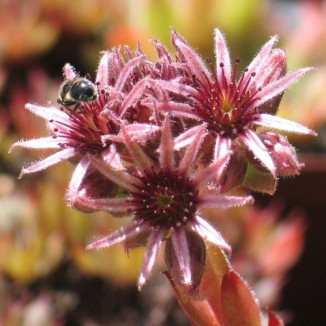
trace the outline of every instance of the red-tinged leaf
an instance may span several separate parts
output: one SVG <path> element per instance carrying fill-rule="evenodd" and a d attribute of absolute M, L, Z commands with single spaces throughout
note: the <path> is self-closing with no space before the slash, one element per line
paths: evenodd
<path fill-rule="evenodd" d="M 173 280 L 168 272 L 164 272 L 172 286 L 174 290 L 179 303 L 185 312 L 188 316 L 193 326 L 223 326 L 217 320 L 214 315 L 214 313 L 211 308 L 207 300 L 201 299 L 197 299 L 199 298 L 194 299 L 189 296 L 185 296 L 183 292 L 182 293 L 182 288 L 177 285 Z"/>
<path fill-rule="evenodd" d="M 247 286 L 239 276 L 232 270 L 224 275 L 221 289 L 222 291 L 222 304 L 223 316 L 224 324 L 228 326 L 261 326 L 262 324 L 259 308 L 253 295 Z"/>
<path fill-rule="evenodd" d="M 268 326 L 284 326 L 284 324 L 282 320 L 269 309 L 265 309 L 267 310 L 268 318 Z"/>
<path fill-rule="evenodd" d="M 201 284 L 200 295 L 206 298 L 210 305 L 213 311 L 216 318 L 222 326 L 223 325 L 223 321 L 221 301 L 221 288 L 222 282 L 224 275 L 228 272 L 230 268 L 230 264 L 226 256 L 221 249 L 215 246 L 211 245 L 207 248 L 206 267 Z"/>

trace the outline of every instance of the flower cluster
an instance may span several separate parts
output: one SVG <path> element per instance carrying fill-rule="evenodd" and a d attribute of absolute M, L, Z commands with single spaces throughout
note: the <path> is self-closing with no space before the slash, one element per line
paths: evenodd
<path fill-rule="evenodd" d="M 283 92 L 311 68 L 305 68 L 286 75 L 286 56 L 283 50 L 273 48 L 277 38 L 273 37 L 263 46 L 251 63 L 238 77 L 239 62 L 236 58 L 233 70 L 226 42 L 220 31 L 216 29 L 215 34 L 216 66 L 209 61 L 207 66 L 182 36 L 172 30 L 172 43 L 176 52 L 175 57 L 158 41 L 154 41 L 159 61 L 155 63 L 147 59 L 140 49 L 132 51 L 127 47 L 104 52 L 101 57 L 95 80 L 97 95 L 93 101 L 84 100 L 77 103 L 78 109 L 60 100 L 58 105 L 42 106 L 27 103 L 27 109 L 46 120 L 50 136 L 45 138 L 16 142 L 13 146 L 38 149 L 57 149 L 56 153 L 23 169 L 21 175 L 40 171 L 64 160 L 72 161 L 76 166 L 67 191 L 66 199 L 72 207 L 87 212 L 106 211 L 116 217 L 131 216 L 132 220 L 128 225 L 90 244 L 87 248 L 101 248 L 123 243 L 126 249 L 146 245 L 147 249 L 138 284 L 140 288 L 144 285 L 151 271 L 161 244 L 165 242 L 165 259 L 170 274 L 176 283 L 189 293 L 194 293 L 199 286 L 205 268 L 206 242 L 210 242 L 229 253 L 232 249 L 223 238 L 202 216 L 201 209 L 217 209 L 247 204 L 253 201 L 251 196 L 240 196 L 230 193 L 240 186 L 244 186 L 251 190 L 273 193 L 278 176 L 296 175 L 301 166 L 292 147 L 285 136 L 277 134 L 273 129 L 309 135 L 315 135 L 313 131 L 294 122 L 275 116 Z M 71 65 L 64 66 L 64 75 L 66 82 L 73 84 L 79 77 Z"/>

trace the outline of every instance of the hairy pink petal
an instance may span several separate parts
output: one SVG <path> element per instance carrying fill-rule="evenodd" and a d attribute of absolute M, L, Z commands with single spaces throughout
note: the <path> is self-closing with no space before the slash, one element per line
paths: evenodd
<path fill-rule="evenodd" d="M 174 139 L 174 149 L 177 150 L 189 145 L 189 144 L 193 142 L 196 135 L 201 128 L 200 124 L 199 126 L 196 126 L 189 129 Z"/>
<path fill-rule="evenodd" d="M 203 219 L 197 215 L 195 218 L 195 221 L 191 221 L 190 224 L 191 228 L 201 237 L 205 240 L 210 242 L 217 246 L 222 248 L 228 252 L 229 253 L 231 253 L 232 249 L 227 243 L 219 232 L 214 229 L 210 224 Z"/>
<path fill-rule="evenodd" d="M 133 192 L 138 192 L 138 188 L 134 185 L 138 185 L 141 184 L 140 180 L 137 178 L 125 172 L 121 171 L 116 171 L 102 160 L 98 159 L 93 156 L 89 156 L 90 159 L 92 163 L 102 174 L 113 182 L 126 189 Z"/>
<path fill-rule="evenodd" d="M 273 128 L 295 133 L 302 134 L 317 136 L 317 134 L 312 130 L 300 124 L 290 120 L 268 114 L 259 114 L 259 119 L 254 122 L 257 125 L 265 126 L 266 127 Z"/>
<path fill-rule="evenodd" d="M 77 195 L 83 180 L 88 170 L 90 164 L 90 160 L 86 156 L 82 158 L 82 159 L 78 164 L 74 171 L 74 172 L 70 181 L 66 195 L 66 198 L 68 202 L 72 202 L 75 198 Z"/>
<path fill-rule="evenodd" d="M 193 168 L 193 164 L 196 158 L 201 145 L 205 134 L 206 124 L 202 124 L 196 134 L 194 135 L 192 143 L 188 146 L 182 159 L 182 160 L 179 165 L 179 172 L 187 177 L 189 177 L 191 169 Z"/>
<path fill-rule="evenodd" d="M 144 90 L 148 87 L 157 88 L 157 83 L 150 79 L 144 79 L 140 81 L 139 81 L 125 97 L 122 103 L 121 104 L 119 115 L 121 117 L 125 114 L 129 107 L 135 102 L 140 99 L 143 94 L 144 94 Z"/>
<path fill-rule="evenodd" d="M 194 87 L 188 86 L 183 84 L 177 80 L 166 81 L 162 80 L 152 80 L 152 83 L 165 90 L 171 92 L 187 97 L 192 96 L 198 96 L 198 92 Z"/>
<path fill-rule="evenodd" d="M 10 154 L 12 150 L 17 147 L 27 148 L 34 149 L 56 149 L 61 147 L 58 143 L 58 139 L 51 136 L 52 137 L 47 137 L 35 139 L 24 141 L 19 141 L 13 144 L 10 148 L 9 152 Z"/>
<path fill-rule="evenodd" d="M 56 120 L 70 124 L 69 123 L 69 116 L 66 112 L 62 111 L 56 107 L 52 106 L 51 107 L 47 107 L 31 104 L 29 103 L 25 105 L 25 108 L 34 114 L 40 117 L 49 121 L 52 120 Z"/>
<path fill-rule="evenodd" d="M 190 255 L 186 236 L 185 231 L 182 227 L 172 231 L 171 240 L 172 238 L 173 247 L 175 254 L 177 258 L 177 263 L 179 264 L 179 268 L 181 273 L 180 278 L 181 283 L 185 285 L 190 285 L 192 281 L 191 269 L 190 262 Z"/>
<path fill-rule="evenodd" d="M 122 131 L 125 141 L 124 141 L 127 148 L 133 158 L 135 165 L 142 171 L 146 170 L 150 171 L 154 163 L 153 162 L 145 153 L 138 144 L 131 139 L 131 137 L 123 127 Z"/>
<path fill-rule="evenodd" d="M 228 195 L 210 194 L 205 194 L 201 196 L 201 198 L 200 202 L 198 206 L 198 207 L 203 208 L 225 208 L 237 206 L 240 206 L 253 203 L 253 197 L 249 196 L 232 196 Z"/>
<path fill-rule="evenodd" d="M 229 84 L 231 80 L 231 67 L 230 56 L 229 51 L 227 47 L 226 41 L 219 29 L 215 29 L 215 47 L 216 65 L 216 69 L 220 85 L 224 85 L 224 78 L 225 78 L 226 83 Z M 223 66 L 223 69 L 221 69 L 220 64 L 224 65 Z M 224 71 L 224 77 L 223 77 L 222 71 Z"/>
<path fill-rule="evenodd" d="M 96 77 L 95 81 L 99 84 L 100 88 L 103 89 L 109 84 L 109 65 L 108 67 L 109 60 L 109 56 L 110 56 L 114 55 L 112 53 L 108 51 L 104 51 L 103 53 L 102 51 L 102 56 L 99 63 Z"/>
<path fill-rule="evenodd" d="M 108 149 L 103 152 L 102 155 L 102 159 L 110 166 L 115 170 L 121 170 L 121 171 L 126 169 L 122 162 L 120 158 L 120 156 L 116 149 L 116 146 L 113 144 L 111 144 Z"/>
<path fill-rule="evenodd" d="M 20 178 L 24 175 L 44 170 L 45 169 L 56 164 L 69 159 L 73 157 L 77 154 L 77 151 L 73 148 L 66 148 L 54 154 L 53 154 L 46 158 L 38 162 L 33 164 L 26 168 L 23 168 L 21 173 L 19 177 Z"/>
<path fill-rule="evenodd" d="M 153 230 L 152 229 L 148 239 L 147 245 L 147 249 L 139 278 L 138 283 L 138 287 L 140 291 L 146 282 L 149 275 L 152 269 L 159 250 L 164 233 L 162 230 L 157 230 Z"/>
<path fill-rule="evenodd" d="M 286 90 L 287 88 L 301 77 L 307 72 L 312 70 L 315 68 L 309 67 L 305 68 L 303 68 L 298 70 L 283 77 L 269 84 L 265 87 L 258 93 L 259 99 L 258 101 L 254 102 L 255 106 L 257 107 L 263 104 L 274 97 Z"/>
<path fill-rule="evenodd" d="M 75 79 L 77 75 L 77 73 L 76 73 L 74 68 L 71 64 L 67 63 L 66 63 L 63 68 L 63 73 L 64 77 L 66 80 L 71 81 Z"/>
<path fill-rule="evenodd" d="M 127 80 L 135 67 L 136 67 L 144 61 L 145 57 L 146 56 L 142 55 L 132 59 L 127 63 L 126 63 L 119 76 L 117 81 L 116 82 L 115 87 L 117 91 L 123 91 L 123 87 L 124 87 Z"/>
<path fill-rule="evenodd" d="M 263 87 L 274 81 L 275 81 L 283 77 L 286 73 L 286 54 L 284 50 L 276 48 L 272 50 L 270 55 L 268 59 L 265 63 L 261 68 L 261 72 L 256 72 L 256 75 L 252 82 L 253 86 L 251 88 L 254 93 L 259 87 Z"/>
<path fill-rule="evenodd" d="M 268 42 L 266 42 L 258 53 L 247 68 L 249 70 L 245 73 L 244 80 L 242 84 L 243 85 L 245 85 L 248 80 L 253 72 L 255 73 L 259 73 L 259 71 L 268 59 L 275 43 L 278 39 L 278 37 L 277 36 L 273 36 Z"/>
<path fill-rule="evenodd" d="M 167 116 L 163 124 L 161 140 L 160 146 L 159 151 L 160 149 L 160 164 L 163 169 L 167 168 L 171 171 L 173 171 L 174 167 L 174 161 L 173 150 L 174 145 L 173 138 L 171 132 L 170 120 Z"/>
<path fill-rule="evenodd" d="M 172 57 L 169 51 L 166 46 L 165 46 L 160 42 L 156 39 L 151 39 L 150 42 L 153 42 L 155 45 L 157 52 L 159 58 L 167 58 L 169 63 L 172 63 L 173 58 Z"/>
<path fill-rule="evenodd" d="M 196 119 L 198 120 L 202 118 L 196 113 L 196 112 L 193 107 L 187 104 L 183 103 L 178 103 L 170 101 L 169 102 L 159 103 L 157 106 L 159 110 L 159 111 L 163 111 L 168 113 L 172 115 L 176 115 L 180 117 Z"/>
<path fill-rule="evenodd" d="M 229 153 L 231 149 L 231 144 L 232 142 L 230 138 L 226 137 L 222 137 L 218 135 L 217 134 L 216 141 L 214 151 L 214 161 L 218 160 L 221 157 L 223 157 Z"/>
<path fill-rule="evenodd" d="M 119 212 L 126 212 L 130 211 L 135 208 L 135 206 L 132 202 L 131 203 L 129 198 L 103 198 L 95 199 L 89 198 L 87 197 L 85 192 L 81 191 L 74 200 L 75 204 L 79 202 L 84 206 L 93 211 Z M 126 217 L 125 215 L 122 217 Z"/>
<path fill-rule="evenodd" d="M 267 149 L 263 143 L 259 138 L 253 131 L 249 130 L 247 130 L 245 134 L 241 135 L 240 136 L 240 137 L 244 142 L 257 159 L 271 172 L 274 177 L 276 176 L 276 169 L 272 159 Z"/>
<path fill-rule="evenodd" d="M 207 82 L 205 76 L 209 78 L 210 78 L 210 73 L 206 67 L 204 63 L 198 54 L 187 44 L 183 42 L 179 39 L 176 39 L 174 43 L 175 45 L 178 49 L 183 55 L 185 60 L 189 67 L 189 69 L 202 83 L 206 84 Z"/>
<path fill-rule="evenodd" d="M 136 137 L 141 139 L 142 138 L 146 139 L 145 138 L 148 134 L 152 134 L 161 129 L 159 128 L 161 127 L 152 124 L 138 123 L 133 123 L 124 126 L 125 130 L 131 135 L 133 139 Z"/>
<path fill-rule="evenodd" d="M 218 175 L 220 175 L 224 169 L 231 153 L 227 153 L 226 155 L 220 158 L 203 169 L 196 172 L 193 178 L 193 183 L 197 186 L 195 187 L 199 188 Z"/>
<path fill-rule="evenodd" d="M 148 228 L 148 225 L 144 223 L 142 225 L 134 221 L 123 227 L 105 237 L 102 238 L 88 245 L 87 245 L 86 249 L 92 249 L 109 247 L 122 242 L 129 238 L 132 238 L 138 235 L 142 232 L 146 232 Z"/>

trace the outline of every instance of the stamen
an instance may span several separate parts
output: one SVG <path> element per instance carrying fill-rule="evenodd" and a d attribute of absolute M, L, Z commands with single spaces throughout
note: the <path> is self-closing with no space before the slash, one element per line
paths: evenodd
<path fill-rule="evenodd" d="M 245 68 L 242 74 L 238 83 L 237 88 L 239 90 L 241 89 L 242 85 L 245 75 L 248 71 L 248 68 Z"/>
<path fill-rule="evenodd" d="M 236 79 L 238 71 L 239 64 L 240 62 L 240 58 L 236 58 L 235 61 L 234 69 L 233 69 L 230 88 L 230 94 L 231 92 L 234 96 L 234 94 L 233 94 L 237 87 L 236 86 L 237 82 L 236 84 Z"/>
<path fill-rule="evenodd" d="M 249 108 L 254 102 L 260 99 L 261 98 L 256 97 L 256 95 L 263 89 L 260 87 L 255 91 L 257 92 L 255 92 L 251 95 L 250 96 L 246 101 L 242 108 L 242 112 L 243 112 Z"/>
<path fill-rule="evenodd" d="M 256 74 L 255 72 L 252 72 L 245 85 L 242 91 L 241 90 L 241 95 L 240 93 L 238 98 L 240 102 L 241 101 L 242 101 L 248 89 L 249 85 L 252 80 L 253 76 L 254 78 Z"/>
<path fill-rule="evenodd" d="M 215 85 L 214 85 L 216 89 L 218 92 L 221 91 L 221 86 L 218 79 L 215 67 L 213 65 L 211 60 L 209 58 L 209 62 L 207 59 L 208 64 L 209 63 L 211 70 L 213 74 Z M 206 77 L 207 79 L 207 76 Z"/>
<path fill-rule="evenodd" d="M 226 92 L 228 88 L 228 85 L 227 80 L 225 74 L 224 65 L 225 64 L 221 63 L 219 65 L 222 71 L 222 84 L 223 88 L 225 91 Z"/>

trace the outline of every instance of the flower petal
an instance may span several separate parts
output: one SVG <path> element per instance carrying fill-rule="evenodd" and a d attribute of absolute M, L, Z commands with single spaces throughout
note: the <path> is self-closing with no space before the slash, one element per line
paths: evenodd
<path fill-rule="evenodd" d="M 178 264 L 178 268 L 180 272 L 178 278 L 181 283 L 186 286 L 191 285 L 192 281 L 192 278 L 190 264 L 190 254 L 188 246 L 187 239 L 184 228 L 178 228 L 172 231 L 171 237 L 173 248 L 176 258 L 176 262 L 174 262 Z"/>
<path fill-rule="evenodd" d="M 275 179 L 276 175 L 276 169 L 273 161 L 267 149 L 263 143 L 260 139 L 253 131 L 249 130 L 247 130 L 244 135 L 240 135 L 241 140 L 242 139 L 249 149 L 260 162 L 271 172 Z"/>
<path fill-rule="evenodd" d="M 229 253 L 231 253 L 232 249 L 227 243 L 219 232 L 216 230 L 207 222 L 204 219 L 197 215 L 194 221 L 190 221 L 189 223 L 192 229 L 201 236 L 204 240 L 208 241 L 217 246 L 225 250 Z"/>
<path fill-rule="evenodd" d="M 138 281 L 138 289 L 141 290 L 143 286 L 146 282 L 147 278 L 152 269 L 159 250 L 164 233 L 164 231 L 162 230 L 157 230 L 153 229 L 150 233 L 147 244 L 147 249 L 141 271 Z"/>
<path fill-rule="evenodd" d="M 169 169 L 171 172 L 174 168 L 174 154 L 173 156 L 174 145 L 173 138 L 171 133 L 170 118 L 166 117 L 164 122 L 163 124 L 161 140 L 159 151 L 160 151 L 160 164 L 163 169 Z"/>
<path fill-rule="evenodd" d="M 123 68 L 124 64 L 123 58 L 121 56 L 120 49 L 115 48 L 111 51 L 103 51 L 102 56 L 99 63 L 96 77 L 95 81 L 98 83 L 100 88 L 104 89 L 109 86 L 117 80 L 120 73 Z"/>
<path fill-rule="evenodd" d="M 268 114 L 260 114 L 259 116 L 259 120 L 255 120 L 254 124 L 264 126 L 269 128 L 273 128 L 290 132 L 295 132 L 293 133 L 301 134 L 317 136 L 317 133 L 310 129 L 300 124 L 293 121 L 289 120 L 276 116 Z"/>
<path fill-rule="evenodd" d="M 221 157 L 223 157 L 229 153 L 231 149 L 231 146 L 232 142 L 230 138 L 226 137 L 222 137 L 218 135 L 217 134 L 216 141 L 214 151 L 214 161 L 216 161 Z"/>
<path fill-rule="evenodd" d="M 263 66 L 261 68 L 261 72 L 256 73 L 256 75 L 252 82 L 253 87 L 251 87 L 253 93 L 260 87 L 264 87 L 270 83 L 275 81 L 283 77 L 286 73 L 286 54 L 284 50 L 276 48 L 272 50 L 270 55 Z"/>
<path fill-rule="evenodd" d="M 253 103 L 257 107 L 261 106 L 263 104 L 274 97 L 286 90 L 287 88 L 301 77 L 307 72 L 312 70 L 315 68 L 310 67 L 304 68 L 303 68 L 289 74 L 269 84 L 260 91 L 257 95 L 259 99 Z"/>
<path fill-rule="evenodd" d="M 162 103 L 159 103 L 157 106 L 160 112 L 161 111 L 166 112 L 172 115 L 176 115 L 177 116 L 186 118 L 197 119 L 197 120 L 201 119 L 201 116 L 197 114 L 193 107 L 188 104 L 182 103 L 178 103 L 170 101 Z"/>
<path fill-rule="evenodd" d="M 198 207 L 203 208 L 219 208 L 217 209 L 244 205 L 253 203 L 253 197 L 251 196 L 237 196 L 208 194 L 205 194 L 200 197 L 201 198 Z"/>
<path fill-rule="evenodd" d="M 38 162 L 33 164 L 26 168 L 23 168 L 19 177 L 20 179 L 23 175 L 33 173 L 44 170 L 45 169 L 56 164 L 69 159 L 75 156 L 78 152 L 73 148 L 66 148 L 52 155 L 51 155 L 44 159 Z"/>
<path fill-rule="evenodd" d="M 191 278 L 191 283 L 185 283 L 183 279 L 183 272 L 178 262 L 179 258 L 175 250 L 173 242 L 170 238 L 166 244 L 165 256 L 165 260 L 169 271 L 172 277 L 176 283 L 182 287 L 184 293 L 193 296 L 198 296 L 199 292 L 199 287 L 205 270 L 206 256 L 206 245 L 204 241 L 198 233 L 188 228 L 183 228 L 184 232 L 187 243 L 186 246 L 188 248 L 189 256 L 189 267 Z"/>
<path fill-rule="evenodd" d="M 160 127 L 152 124 L 140 123 L 135 123 L 137 122 L 130 124 L 124 126 L 125 130 L 131 135 L 132 139 L 139 139 L 139 140 L 143 139 L 145 140 L 147 135 L 150 135 L 159 130 L 160 130 Z"/>
<path fill-rule="evenodd" d="M 135 204 L 131 203 L 130 198 L 103 198 L 93 199 L 87 197 L 85 192 L 81 191 L 74 200 L 74 204 L 76 207 L 80 203 L 81 206 L 86 207 L 92 212 L 97 211 L 115 212 L 121 212 L 126 213 L 136 208 Z M 125 217 L 131 214 L 126 215 L 121 216 Z"/>
<path fill-rule="evenodd" d="M 65 112 L 54 106 L 48 107 L 41 106 L 28 103 L 25 106 L 26 109 L 38 116 L 49 121 L 52 120 L 57 120 L 67 122 L 69 122 L 69 115 Z"/>
<path fill-rule="evenodd" d="M 278 37 L 277 36 L 273 36 L 268 42 L 266 42 L 247 68 L 247 72 L 245 74 L 244 79 L 242 85 L 245 86 L 252 73 L 260 74 L 260 70 L 268 59 L 275 43 L 278 39 Z"/>
<path fill-rule="evenodd" d="M 117 91 L 123 91 L 126 81 L 129 77 L 135 67 L 137 67 L 143 60 L 144 62 L 145 56 L 143 55 L 137 57 L 132 59 L 127 63 L 126 63 L 119 76 L 116 82 L 115 87 Z"/>
<path fill-rule="evenodd" d="M 54 137 L 50 136 L 52 137 L 46 137 L 35 139 L 24 141 L 19 141 L 13 144 L 10 148 L 9 152 L 10 154 L 12 150 L 17 147 L 27 148 L 34 149 L 56 149 L 61 147 L 58 143 L 58 139 Z"/>
<path fill-rule="evenodd" d="M 154 163 L 153 162 L 145 153 L 137 143 L 131 139 L 131 137 L 124 127 L 122 127 L 122 131 L 124 138 L 124 142 L 133 159 L 134 162 L 140 170 L 144 171 L 145 170 L 150 171 Z"/>
<path fill-rule="evenodd" d="M 74 68 L 71 64 L 67 63 L 66 63 L 63 68 L 63 73 L 64 77 L 66 80 L 71 81 L 75 79 L 77 75 L 77 73 L 76 73 Z"/>
<path fill-rule="evenodd" d="M 227 47 L 226 41 L 220 30 L 216 28 L 214 31 L 215 31 L 215 47 L 216 65 L 216 69 L 218 78 L 220 85 L 229 84 L 231 80 L 231 67 L 230 56 L 229 51 Z M 222 65 L 224 67 L 221 67 L 221 63 Z"/>
<path fill-rule="evenodd" d="M 194 135 L 193 140 L 191 143 L 187 148 L 181 161 L 179 165 L 179 173 L 184 175 L 184 176 L 188 177 L 192 168 L 193 168 L 193 164 L 196 158 L 201 145 L 205 135 L 206 124 L 202 124 L 196 134 Z"/>
<path fill-rule="evenodd" d="M 122 242 L 129 238 L 132 238 L 142 232 L 146 232 L 148 228 L 148 226 L 146 223 L 140 224 L 135 221 L 132 221 L 132 222 L 126 225 L 125 227 L 121 228 L 107 236 L 100 239 L 88 245 L 87 245 L 86 249 L 90 249 L 101 248 L 109 247 Z"/>
<path fill-rule="evenodd" d="M 122 171 L 126 169 L 121 160 L 119 153 L 118 153 L 115 145 L 113 144 L 111 144 L 108 149 L 103 152 L 102 155 L 103 160 L 115 170 L 120 170 Z"/>
<path fill-rule="evenodd" d="M 189 129 L 174 139 L 174 149 L 177 150 L 189 145 L 191 143 L 192 143 L 198 131 L 199 130 L 201 129 L 201 125 L 197 126 L 196 126 Z"/>
<path fill-rule="evenodd" d="M 229 151 L 225 156 L 220 158 L 203 169 L 198 171 L 197 171 L 193 177 L 193 183 L 195 184 L 197 188 L 201 188 L 201 186 L 205 184 L 209 181 L 222 173 L 227 163 L 231 153 Z"/>
<path fill-rule="evenodd" d="M 137 178 L 125 172 L 119 170 L 117 171 L 115 170 L 103 160 L 97 158 L 93 156 L 89 156 L 89 158 L 94 166 L 99 170 L 102 174 L 113 182 L 127 190 L 131 191 L 132 192 L 138 192 L 138 188 L 134 185 L 139 185 L 141 181 Z"/>
<path fill-rule="evenodd" d="M 179 37 L 174 31 L 172 31 L 172 35 L 173 43 L 177 51 L 181 53 L 184 59 L 188 65 L 190 70 L 202 83 L 206 85 L 207 81 L 205 77 L 210 78 L 210 73 L 206 67 L 204 63 L 198 54 L 185 42 L 183 38 Z"/>
<path fill-rule="evenodd" d="M 90 161 L 86 155 L 78 164 L 74 171 L 74 172 L 70 181 L 68 189 L 66 193 L 66 200 L 71 204 L 77 195 L 83 180 L 88 170 L 89 164 L 90 166 Z"/>

